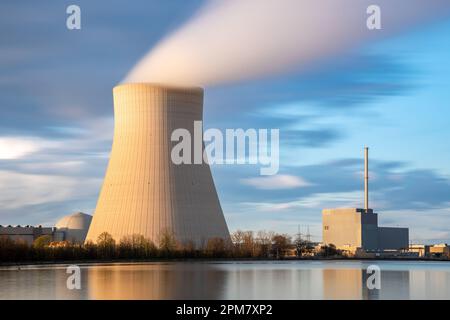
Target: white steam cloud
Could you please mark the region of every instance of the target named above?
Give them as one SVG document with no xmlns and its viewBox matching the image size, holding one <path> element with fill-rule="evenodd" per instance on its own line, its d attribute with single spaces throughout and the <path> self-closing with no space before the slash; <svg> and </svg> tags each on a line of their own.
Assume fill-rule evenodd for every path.
<svg viewBox="0 0 450 320">
<path fill-rule="evenodd" d="M 304 70 L 322 59 L 351 50 L 365 42 L 369 42 L 381 37 L 391 35 L 448 13 L 450 8 L 450 0 L 216 0 L 209 2 L 183 26 L 164 39 L 143 58 L 128 74 L 124 82 L 154 82 L 184 85 L 209 85 L 253 79 L 288 72 Z M 369 30 L 366 25 L 366 21 L 369 16 L 366 11 L 370 5 L 378 5 L 381 9 L 381 30 Z"/>
</svg>

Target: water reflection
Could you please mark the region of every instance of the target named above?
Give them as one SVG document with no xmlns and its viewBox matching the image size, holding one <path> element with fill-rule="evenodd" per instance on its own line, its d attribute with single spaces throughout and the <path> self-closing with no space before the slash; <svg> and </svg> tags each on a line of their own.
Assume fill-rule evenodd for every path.
<svg viewBox="0 0 450 320">
<path fill-rule="evenodd" d="M 365 283 L 362 278 L 362 273 L 361 269 L 324 269 L 323 272 L 323 291 L 325 299 L 360 299 L 362 296 L 362 284 Z"/>
<path fill-rule="evenodd" d="M 220 299 L 223 286 L 226 274 L 213 266 L 205 264 L 156 264 L 154 265 L 124 265 L 119 268 L 116 266 L 101 266 L 88 269 L 88 295 L 90 299 Z"/>
<path fill-rule="evenodd" d="M 9 268 L 5 270 L 0 270 L 0 299 L 84 299 L 84 293 L 79 290 L 68 290 L 66 284 L 67 276 L 65 267 L 55 267 L 48 268 Z M 82 287 L 87 285 L 86 279 L 82 277 Z"/>
<path fill-rule="evenodd" d="M 410 293 L 410 299 L 450 299 L 450 277 L 448 271 L 436 270 L 415 270 L 410 273 L 410 281 L 413 285 L 411 286 Z"/>
<path fill-rule="evenodd" d="M 266 265 L 260 265 L 256 268 L 251 264 L 245 266 L 227 265 L 221 267 L 226 273 L 226 286 L 223 298 L 226 299 L 320 299 L 322 295 L 320 288 L 322 281 L 321 270 L 317 269 L 296 269 L 291 266 L 275 265 L 270 264 Z"/>
<path fill-rule="evenodd" d="M 296 261 L 291 262 L 194 263 L 190 262 L 131 264 L 92 265 L 81 265 L 81 290 L 68 290 L 66 286 L 67 276 L 65 266 L 29 267 L 0 269 L 0 299 L 450 299 L 450 263 L 391 262 L 381 261 L 375 262 L 381 269 L 381 290 L 369 290 L 366 284 L 369 275 L 365 271 L 369 264 L 357 261 Z"/>
</svg>

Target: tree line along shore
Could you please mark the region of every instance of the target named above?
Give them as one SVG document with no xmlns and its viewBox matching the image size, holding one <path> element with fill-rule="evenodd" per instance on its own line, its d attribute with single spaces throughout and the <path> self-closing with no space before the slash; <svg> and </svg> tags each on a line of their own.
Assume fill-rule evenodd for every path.
<svg viewBox="0 0 450 320">
<path fill-rule="evenodd" d="M 298 236 L 293 239 L 289 235 L 276 233 L 268 231 L 260 231 L 256 232 L 239 230 L 231 234 L 231 241 L 220 238 L 211 238 L 201 246 L 195 246 L 191 240 L 183 243 L 178 242 L 170 232 L 163 232 L 160 237 L 159 242 L 155 243 L 141 235 L 133 235 L 122 238 L 119 242 L 115 241 L 111 235 L 106 232 L 100 234 L 96 242 L 87 242 L 83 244 L 79 244 L 68 241 L 52 242 L 50 236 L 42 236 L 38 238 L 31 244 L 21 241 L 15 241 L 6 237 L 0 238 L 0 263 L 48 262 L 69 261 L 104 261 L 137 260 L 168 259 L 280 259 L 288 257 L 298 258 L 315 256 L 320 257 L 339 257 L 343 254 L 332 245 L 319 247 L 319 251 L 311 242 Z"/>
</svg>

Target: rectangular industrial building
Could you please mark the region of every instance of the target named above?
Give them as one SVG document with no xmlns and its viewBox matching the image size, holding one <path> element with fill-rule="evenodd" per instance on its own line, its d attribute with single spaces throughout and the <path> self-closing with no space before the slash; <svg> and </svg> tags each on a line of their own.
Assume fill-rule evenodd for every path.
<svg viewBox="0 0 450 320">
<path fill-rule="evenodd" d="M 323 222 L 323 242 L 328 245 L 331 244 L 335 245 L 338 249 L 353 252 L 359 249 L 370 251 L 397 250 L 407 249 L 409 242 L 409 233 L 407 228 L 378 227 L 378 214 L 374 213 L 372 209 L 344 208 L 338 208 L 336 209 L 324 209 L 322 214 Z"/>
<path fill-rule="evenodd" d="M 323 243 L 327 245 L 335 245 L 337 249 L 344 250 L 353 253 L 362 250 L 366 252 L 371 251 L 408 250 L 409 244 L 409 228 L 378 227 L 378 214 L 373 212 L 369 205 L 369 171 L 368 148 L 364 147 L 364 209 L 354 208 L 346 208 L 324 209 L 322 213 L 323 227 Z"/>
<path fill-rule="evenodd" d="M 53 237 L 55 233 L 55 228 L 37 226 L 39 227 L 29 226 L 0 226 L 0 237 L 6 237 L 14 241 L 20 241 L 26 243 L 30 245 L 39 237 L 45 235 L 49 235 Z"/>
</svg>

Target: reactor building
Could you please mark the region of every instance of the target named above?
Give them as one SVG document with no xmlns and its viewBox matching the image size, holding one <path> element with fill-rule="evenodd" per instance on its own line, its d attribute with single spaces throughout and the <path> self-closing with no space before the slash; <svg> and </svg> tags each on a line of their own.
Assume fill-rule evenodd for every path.
<svg viewBox="0 0 450 320">
<path fill-rule="evenodd" d="M 199 164 L 174 164 L 171 158 L 172 147 L 177 143 L 170 140 L 172 132 L 177 129 L 186 129 L 194 138 L 194 121 L 203 121 L 203 88 L 191 88 L 142 83 L 117 85 L 113 90 L 114 106 L 114 137 L 108 166 L 95 211 L 86 239 L 95 242 L 101 233 L 108 232 L 117 242 L 126 236 L 141 235 L 157 243 L 166 232 L 174 236 L 177 241 L 184 243 L 192 241 L 197 246 L 204 245 L 210 238 L 222 238 L 228 241 L 230 237 L 214 184 L 209 165 L 203 161 Z M 194 143 L 190 154 L 194 154 Z"/>
<path fill-rule="evenodd" d="M 324 209 L 322 213 L 323 231 L 322 229 L 323 243 L 328 245 L 331 244 L 335 245 L 337 249 L 354 253 L 358 250 L 369 251 L 407 250 L 409 246 L 409 228 L 385 227 L 378 226 L 378 214 L 369 208 L 369 189 L 368 152 L 368 148 L 365 148 L 365 168 L 364 172 L 365 198 L 365 204 L 364 209 L 356 208 L 346 208 Z"/>
<path fill-rule="evenodd" d="M 56 223 L 55 227 L 32 226 L 28 225 L 24 226 L 19 225 L 15 226 L 10 225 L 6 226 L 0 225 L 0 238 L 7 238 L 14 241 L 24 243 L 31 245 L 37 239 L 42 236 L 49 236 L 52 242 L 58 242 L 65 241 L 80 244 L 84 243 L 91 222 L 92 216 L 81 212 L 75 212 L 63 217 Z"/>
</svg>

